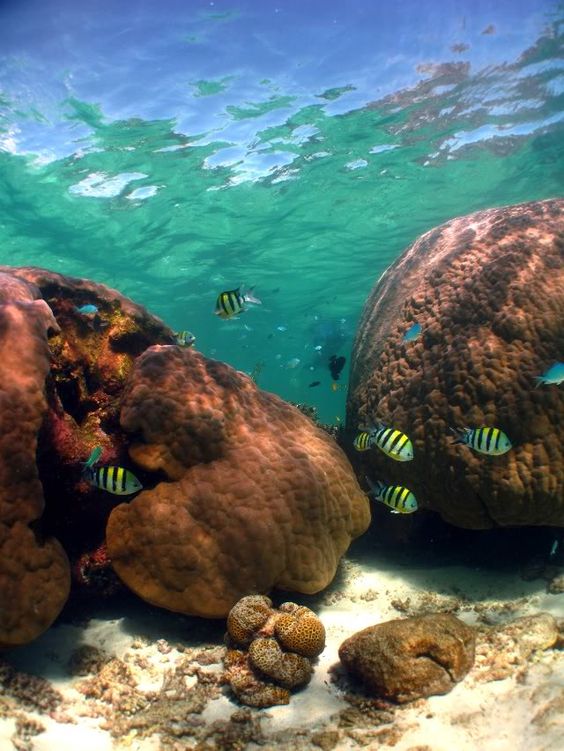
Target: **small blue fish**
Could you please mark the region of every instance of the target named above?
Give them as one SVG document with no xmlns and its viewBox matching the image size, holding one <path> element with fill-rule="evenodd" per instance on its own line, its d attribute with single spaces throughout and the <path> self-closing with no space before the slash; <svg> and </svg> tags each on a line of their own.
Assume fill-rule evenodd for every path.
<svg viewBox="0 0 564 751">
<path fill-rule="evenodd" d="M 407 331 L 404 335 L 403 342 L 408 343 L 416 340 L 420 336 L 422 329 L 421 325 L 418 323 L 414 323 Z"/>
<path fill-rule="evenodd" d="M 75 311 L 83 315 L 87 315 L 94 314 L 98 313 L 98 309 L 96 305 L 90 304 L 86 304 L 79 307 L 75 307 Z"/>
<path fill-rule="evenodd" d="M 535 388 L 542 384 L 558 385 L 564 382 L 564 362 L 557 362 L 549 368 L 540 376 L 535 377 L 537 382 Z"/>
<path fill-rule="evenodd" d="M 86 462 L 83 463 L 85 471 L 95 465 L 99 459 L 102 453 L 102 447 L 98 446 L 91 450 L 91 453 Z"/>
</svg>

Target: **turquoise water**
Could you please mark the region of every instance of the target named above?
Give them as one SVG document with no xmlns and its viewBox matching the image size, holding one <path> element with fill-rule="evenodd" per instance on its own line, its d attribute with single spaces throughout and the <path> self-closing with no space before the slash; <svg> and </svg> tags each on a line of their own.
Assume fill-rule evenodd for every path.
<svg viewBox="0 0 564 751">
<path fill-rule="evenodd" d="M 106 283 L 147 306 L 175 329 L 191 329 L 202 352 L 250 373 L 258 366 L 258 385 L 287 399 L 316 405 L 323 420 L 333 422 L 343 415 L 350 350 L 357 320 L 369 291 L 385 268 L 421 233 L 450 218 L 482 208 L 562 195 L 564 185 L 562 5 L 551 2 L 404 3 L 393 9 L 378 3 L 352 2 L 346 11 L 334 2 L 146 3 L 98 3 L 95 10 L 64 3 L 21 2 L 0 6 L 0 264 L 40 266 Z M 263 304 L 225 322 L 212 314 L 218 292 L 241 284 L 253 285 Z M 335 390 L 326 364 L 331 354 L 347 356 L 347 365 Z"/>
</svg>

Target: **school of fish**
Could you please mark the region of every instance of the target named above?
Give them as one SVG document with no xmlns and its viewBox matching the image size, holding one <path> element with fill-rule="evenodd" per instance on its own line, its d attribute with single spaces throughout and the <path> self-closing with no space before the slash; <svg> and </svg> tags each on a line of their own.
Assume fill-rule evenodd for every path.
<svg viewBox="0 0 564 751">
<path fill-rule="evenodd" d="M 409 461 L 413 459 L 413 444 L 406 434 L 397 428 L 379 424 L 360 427 L 353 441 L 354 448 L 360 452 L 368 451 L 375 446 L 389 457 L 397 461 Z M 451 427 L 454 444 L 463 444 L 480 454 L 493 457 L 502 456 L 512 449 L 511 441 L 505 432 L 499 428 L 488 426 L 474 427 Z M 370 495 L 391 509 L 392 513 L 409 514 L 417 510 L 418 504 L 414 494 L 406 487 L 395 485 L 387 485 L 380 480 L 374 481 L 366 477 Z M 535 377 L 536 383 L 535 388 L 544 385 L 558 385 L 564 382 L 564 362 L 557 362 L 551 366 L 541 375 Z M 413 323 L 403 336 L 402 343 L 408 344 L 417 340 L 423 331 L 420 323 Z"/>
</svg>

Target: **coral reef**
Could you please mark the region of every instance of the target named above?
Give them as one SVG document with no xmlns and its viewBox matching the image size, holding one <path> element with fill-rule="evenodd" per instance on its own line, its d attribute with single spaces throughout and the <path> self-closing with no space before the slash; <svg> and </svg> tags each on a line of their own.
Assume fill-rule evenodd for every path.
<svg viewBox="0 0 564 751">
<path fill-rule="evenodd" d="M 94 596 L 108 596 L 120 589 L 111 564 L 125 583 L 148 601 L 185 613 L 224 617 L 241 595 L 279 587 L 312 593 L 327 585 L 351 540 L 366 529 L 370 521 L 369 505 L 344 454 L 331 439 L 285 402 L 259 390 L 249 377 L 176 344 L 175 335 L 164 323 L 119 293 L 100 284 L 39 269 L 0 267 L 0 297 L 2 434 L 0 452 L 0 647 L 30 642 L 53 622 L 68 597 L 72 577 L 75 587 Z M 95 446 L 102 449 L 100 464 L 132 467 L 146 489 L 135 502 L 120 504 L 120 498 L 84 480 L 83 466 Z"/>
<path fill-rule="evenodd" d="M 107 546 L 113 566 L 126 585 L 149 602 L 179 612 L 210 617 L 225 617 L 240 597 L 253 592 L 267 592 L 274 587 L 306 593 L 318 592 L 332 580 L 338 563 L 353 538 L 365 531 L 370 521 L 369 501 L 361 490 L 347 460 L 334 441 L 297 410 L 272 394 L 260 391 L 249 377 L 218 361 L 209 360 L 192 349 L 156 346 L 145 351 L 136 361 L 125 390 L 121 412 L 121 427 L 131 435 L 130 458 L 146 471 L 163 475 L 167 480 L 141 493 L 130 503 L 120 505 L 112 510 L 107 527 Z"/>
<path fill-rule="evenodd" d="M 464 678 L 474 662 L 475 632 L 453 615 L 440 613 L 395 620 L 366 628 L 345 640 L 339 648 L 339 657 L 348 672 L 363 683 L 368 692 L 376 696 L 403 703 L 435 694 L 444 694 L 451 690 L 455 684 Z"/>
<path fill-rule="evenodd" d="M 119 397 L 135 357 L 151 343 L 173 341 L 172 333 L 157 319 L 115 291 L 86 280 L 75 279 L 39 269 L 0 267 L 0 308 L 2 392 L 0 466 L 0 647 L 26 643 L 45 630 L 59 613 L 71 589 L 69 558 L 74 561 L 85 551 L 102 544 L 109 509 L 89 485 L 81 481 L 81 465 L 95 444 L 104 447 L 105 457 L 121 461 L 125 452 L 125 438 L 119 426 Z M 78 311 L 86 303 L 98 311 L 87 316 Z"/>
<path fill-rule="evenodd" d="M 272 608 L 272 601 L 268 597 L 251 595 L 242 598 L 230 611 L 227 621 L 227 635 L 229 643 L 237 648 L 229 648 L 224 659 L 225 672 L 224 679 L 241 703 L 255 707 L 264 707 L 289 703 L 292 689 L 308 684 L 313 671 L 311 660 L 320 655 L 325 646 L 325 630 L 321 622 L 309 608 L 289 602 L 282 604 L 279 609 Z"/>
<path fill-rule="evenodd" d="M 472 529 L 517 525 L 564 525 L 564 388 L 556 386 L 535 387 L 536 377 L 561 358 L 564 350 L 564 271 L 562 238 L 564 200 L 549 200 L 483 211 L 447 222 L 420 237 L 381 277 L 366 303 L 354 344 L 346 422 L 350 429 L 379 420 L 406 432 L 414 443 L 414 461 L 400 467 L 375 450 L 356 457 L 367 475 L 410 487 L 422 507 L 436 511 L 449 523 Z M 454 445 L 448 433 L 450 427 L 496 426 L 506 432 L 513 444 L 512 450 L 500 457 L 485 457 L 464 446 Z M 422 335 L 409 344 L 402 338 L 414 321 L 422 326 Z"/>
<path fill-rule="evenodd" d="M 34 285 L 0 271 L 0 379 L 2 383 L 0 400 L 0 647 L 18 645 L 32 640 L 47 628 L 58 615 L 67 598 L 70 585 L 70 573 L 68 559 L 57 540 L 41 534 L 37 525 L 43 514 L 45 504 L 43 492 L 36 465 L 37 435 L 46 412 L 45 382 L 49 372 L 48 336 L 57 333 L 59 328 L 50 309 Z"/>
</svg>

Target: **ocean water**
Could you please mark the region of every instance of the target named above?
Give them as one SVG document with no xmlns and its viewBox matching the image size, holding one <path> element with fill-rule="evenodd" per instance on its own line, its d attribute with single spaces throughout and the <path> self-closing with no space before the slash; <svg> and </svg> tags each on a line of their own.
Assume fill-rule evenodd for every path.
<svg viewBox="0 0 564 751">
<path fill-rule="evenodd" d="M 174 328 L 193 331 L 199 350 L 256 376 L 260 386 L 290 400 L 314 405 L 325 422 L 343 417 L 350 350 L 357 320 L 369 291 L 385 268 L 421 233 L 450 218 L 483 208 L 562 195 L 564 186 L 562 4 L 543 0 L 460 0 L 393 3 L 361 0 L 241 0 L 83 3 L 66 0 L 22 0 L 0 4 L 0 264 L 35 265 L 109 284 L 146 306 Z M 241 284 L 252 286 L 263 304 L 225 322 L 212 314 L 218 292 Z M 347 365 L 335 387 L 327 366 L 330 355 L 346 356 Z"/>
</svg>

